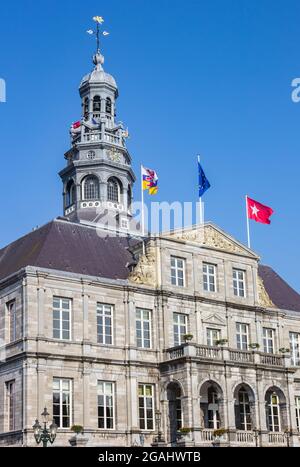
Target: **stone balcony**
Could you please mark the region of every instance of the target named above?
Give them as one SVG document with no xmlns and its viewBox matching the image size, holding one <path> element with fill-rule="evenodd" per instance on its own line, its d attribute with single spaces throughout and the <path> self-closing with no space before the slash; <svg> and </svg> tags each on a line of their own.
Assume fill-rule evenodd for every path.
<svg viewBox="0 0 300 467">
<path fill-rule="evenodd" d="M 245 351 L 224 347 L 214 347 L 187 342 L 181 345 L 167 349 L 164 353 L 164 362 L 174 360 L 183 359 L 189 357 L 203 362 L 221 364 L 225 361 L 233 365 L 244 366 L 259 366 L 282 370 L 285 368 L 291 368 L 291 360 L 289 356 L 265 353 L 254 350 Z"/>
</svg>

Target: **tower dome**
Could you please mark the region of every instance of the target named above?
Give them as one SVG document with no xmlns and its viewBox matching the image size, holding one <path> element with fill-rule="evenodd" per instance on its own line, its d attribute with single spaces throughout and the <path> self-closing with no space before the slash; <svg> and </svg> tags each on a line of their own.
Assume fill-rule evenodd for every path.
<svg viewBox="0 0 300 467">
<path fill-rule="evenodd" d="M 104 56 L 98 52 L 93 56 L 93 63 L 96 65 L 93 71 L 83 77 L 80 84 L 80 89 L 88 84 L 105 84 L 117 90 L 117 85 L 115 80 L 113 76 L 105 72 L 102 66 L 104 62 Z"/>
</svg>

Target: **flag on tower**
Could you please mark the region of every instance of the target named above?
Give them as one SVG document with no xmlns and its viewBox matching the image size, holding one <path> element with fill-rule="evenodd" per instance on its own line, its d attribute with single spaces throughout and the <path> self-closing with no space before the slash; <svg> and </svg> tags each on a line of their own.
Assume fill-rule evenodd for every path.
<svg viewBox="0 0 300 467">
<path fill-rule="evenodd" d="M 204 171 L 200 163 L 199 158 L 198 159 L 198 169 L 199 183 L 198 188 L 199 186 L 199 197 L 201 198 L 202 196 L 210 187 L 211 186 L 208 180 L 205 175 Z"/>
<path fill-rule="evenodd" d="M 77 121 L 73 123 L 72 124 L 72 128 L 75 129 L 79 128 L 81 125 L 81 121 Z"/>
<path fill-rule="evenodd" d="M 273 213 L 274 212 L 272 208 L 262 204 L 248 197 L 247 198 L 247 206 L 248 218 L 264 224 L 270 224 L 271 222 L 269 218 Z"/>
<path fill-rule="evenodd" d="M 153 195 L 157 194 L 158 190 L 158 178 L 157 174 L 154 170 L 146 168 L 142 165 L 142 186 L 143 190 L 148 190 L 149 195 Z"/>
</svg>

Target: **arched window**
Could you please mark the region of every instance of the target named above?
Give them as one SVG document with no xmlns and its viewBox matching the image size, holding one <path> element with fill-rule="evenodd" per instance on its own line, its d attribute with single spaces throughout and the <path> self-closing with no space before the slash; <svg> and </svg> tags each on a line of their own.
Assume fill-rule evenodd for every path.
<svg viewBox="0 0 300 467">
<path fill-rule="evenodd" d="M 274 432 L 280 432 L 281 430 L 281 422 L 280 418 L 281 418 L 280 408 L 279 397 L 277 393 L 275 392 L 268 391 L 266 395 L 267 420 L 267 423 L 269 431 Z"/>
<path fill-rule="evenodd" d="M 214 388 L 215 387 L 210 386 L 208 389 L 208 428 L 217 429 L 220 427 L 220 419 L 219 412 L 218 399 L 218 395 Z"/>
<path fill-rule="evenodd" d="M 118 203 L 120 200 L 120 185 L 118 181 L 113 177 L 109 179 L 107 183 L 107 200 L 109 201 Z"/>
<path fill-rule="evenodd" d="M 82 189 L 83 195 L 83 199 L 86 200 L 90 200 L 99 199 L 99 183 L 97 177 L 93 176 L 87 176 L 83 181 L 83 186 L 82 184 L 83 190 Z"/>
<path fill-rule="evenodd" d="M 93 100 L 93 112 L 100 112 L 101 110 L 101 101 L 100 96 L 96 95 Z"/>
<path fill-rule="evenodd" d="M 219 429 L 224 418 L 222 404 L 221 406 L 220 401 L 223 393 L 221 388 L 216 382 L 212 381 L 207 381 L 200 387 L 200 406 L 201 426 L 205 428 L 214 429 Z"/>
<path fill-rule="evenodd" d="M 112 108 L 112 103 L 110 98 L 108 98 L 110 97 L 106 98 L 106 112 L 107 114 L 111 114 Z"/>
<path fill-rule="evenodd" d="M 68 207 L 72 205 L 75 201 L 76 197 L 76 187 L 73 180 L 70 180 L 67 185 L 66 190 L 66 207 Z"/>
<path fill-rule="evenodd" d="M 249 396 L 247 390 L 243 387 L 242 386 L 238 393 L 238 407 L 239 415 L 237 419 L 237 428 L 241 430 L 247 431 L 251 431 L 252 428 L 251 415 Z"/>
<path fill-rule="evenodd" d="M 127 196 L 127 209 L 129 210 L 131 209 L 132 195 L 131 187 L 129 186 L 128 185 Z"/>
<path fill-rule="evenodd" d="M 89 110 L 89 99 L 90 98 L 86 97 L 83 102 L 83 115 L 86 120 L 88 118 Z"/>
</svg>

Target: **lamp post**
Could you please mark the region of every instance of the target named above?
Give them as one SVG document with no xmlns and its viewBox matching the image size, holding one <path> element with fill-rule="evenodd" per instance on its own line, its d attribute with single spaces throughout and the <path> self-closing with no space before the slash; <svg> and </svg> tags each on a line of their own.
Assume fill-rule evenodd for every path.
<svg viewBox="0 0 300 467">
<path fill-rule="evenodd" d="M 49 414 L 46 407 L 45 406 L 44 410 L 41 415 L 42 417 L 42 422 L 44 426 L 42 427 L 39 422 L 37 418 L 33 426 L 35 441 L 36 439 L 37 444 L 43 443 L 43 447 L 47 447 L 48 442 L 53 443 L 56 437 L 57 430 L 57 426 L 53 421 L 51 424 L 47 429 L 47 425 L 49 421 Z"/>
</svg>

